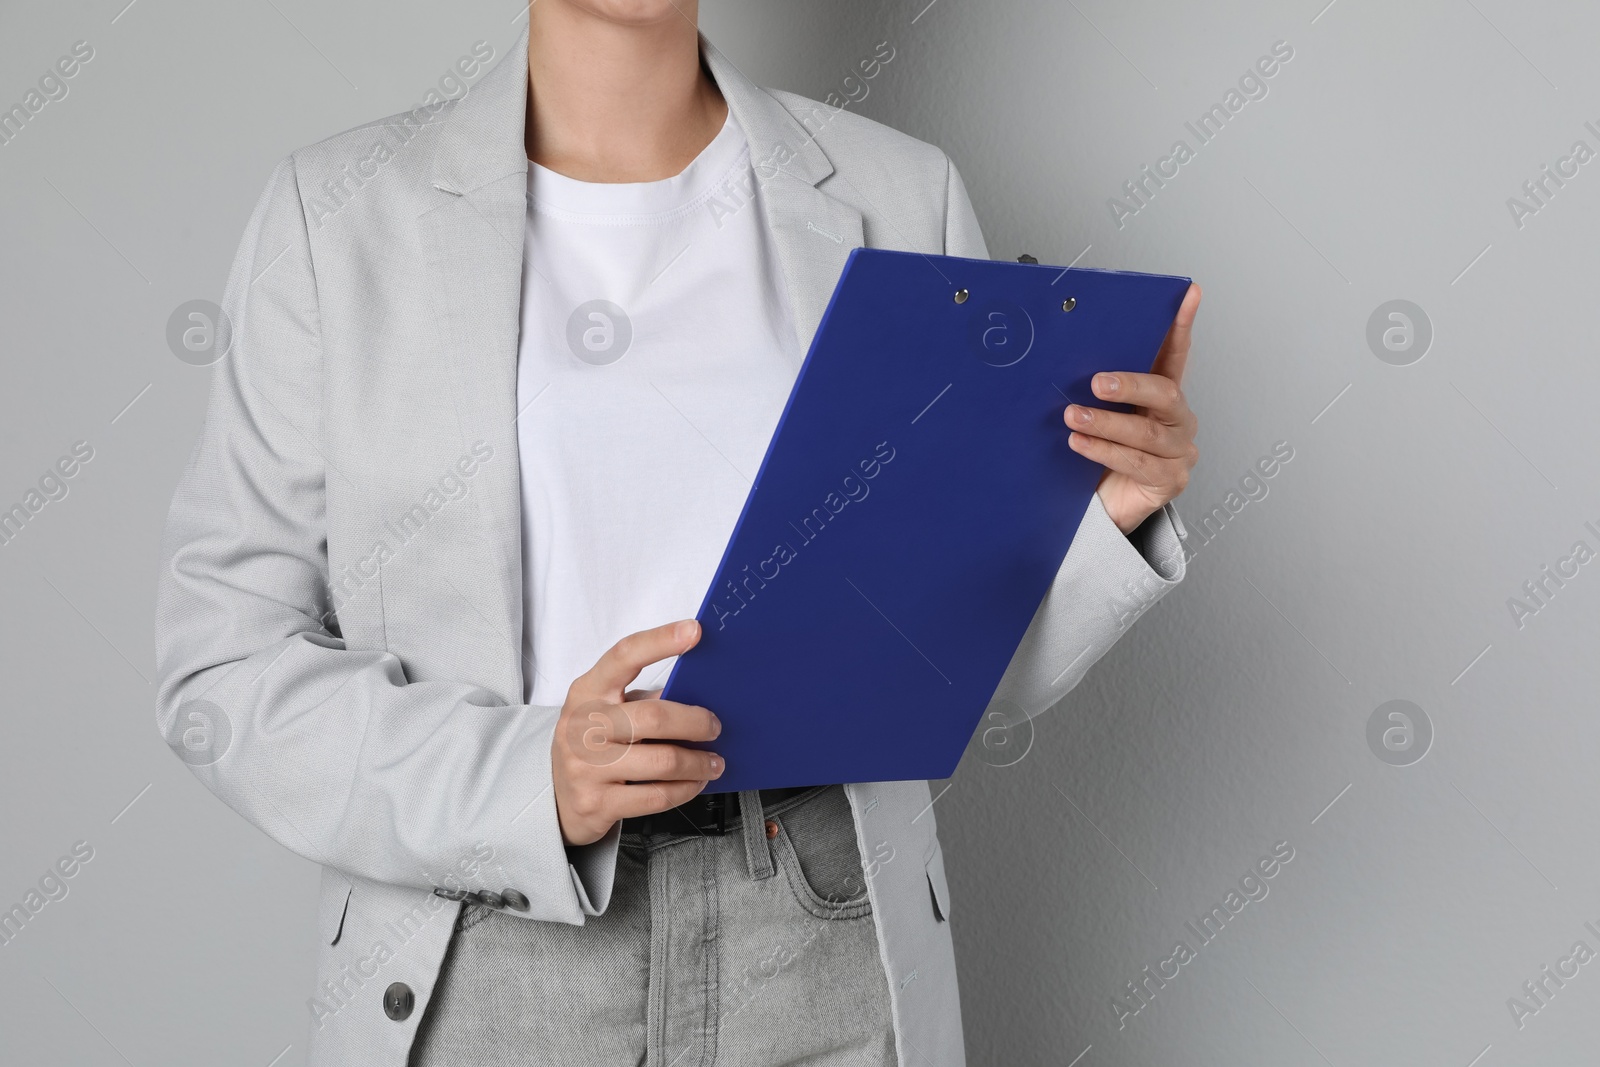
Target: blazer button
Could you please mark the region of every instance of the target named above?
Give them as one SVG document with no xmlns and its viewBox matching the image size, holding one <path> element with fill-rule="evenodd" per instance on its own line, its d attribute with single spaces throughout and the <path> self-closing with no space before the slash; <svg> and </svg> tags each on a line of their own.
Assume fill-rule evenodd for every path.
<svg viewBox="0 0 1600 1067">
<path fill-rule="evenodd" d="M 472 895 L 482 905 L 494 910 L 504 909 L 505 901 L 501 894 L 488 891 L 479 891 Z"/>
<path fill-rule="evenodd" d="M 530 901 L 524 894 L 519 891 L 509 888 L 502 891 L 501 895 L 506 907 L 519 912 L 527 912 L 530 908 Z"/>
<path fill-rule="evenodd" d="M 386 989 L 383 996 L 383 1009 L 388 1018 L 395 1021 L 405 1021 L 412 1012 L 415 1001 L 413 991 L 405 983 L 395 982 Z"/>
</svg>

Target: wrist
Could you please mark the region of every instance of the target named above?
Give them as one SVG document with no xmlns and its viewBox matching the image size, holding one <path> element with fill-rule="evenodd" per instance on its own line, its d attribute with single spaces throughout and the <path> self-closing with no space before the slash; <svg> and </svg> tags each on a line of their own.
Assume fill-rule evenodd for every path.
<svg viewBox="0 0 1600 1067">
<path fill-rule="evenodd" d="M 1152 505 L 1145 503 L 1130 505 L 1123 501 L 1109 501 L 1103 493 L 1099 496 L 1108 516 L 1125 536 L 1130 535 L 1152 515 L 1161 509 L 1161 505 Z"/>
</svg>

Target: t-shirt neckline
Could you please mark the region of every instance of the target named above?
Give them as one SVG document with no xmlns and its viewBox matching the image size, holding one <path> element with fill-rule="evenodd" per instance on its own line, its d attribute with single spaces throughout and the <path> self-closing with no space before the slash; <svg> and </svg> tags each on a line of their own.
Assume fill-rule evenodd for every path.
<svg viewBox="0 0 1600 1067">
<path fill-rule="evenodd" d="M 530 207 L 541 212 L 571 216 L 624 216 L 635 219 L 669 214 L 696 203 L 719 187 L 748 150 L 746 141 L 730 109 L 719 132 L 681 172 L 667 178 L 646 182 L 622 183 L 589 182 L 573 179 L 529 160 L 528 182 Z"/>
</svg>

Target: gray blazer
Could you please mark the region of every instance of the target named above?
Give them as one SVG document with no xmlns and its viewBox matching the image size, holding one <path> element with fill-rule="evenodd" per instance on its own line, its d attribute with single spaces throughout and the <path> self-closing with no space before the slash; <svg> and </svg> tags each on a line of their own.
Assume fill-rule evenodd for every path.
<svg viewBox="0 0 1600 1067">
<path fill-rule="evenodd" d="M 225 290 L 233 348 L 216 367 L 203 432 L 182 475 L 165 532 L 158 598 L 159 728 L 208 789 L 278 842 L 323 866 L 318 986 L 309 999 L 312 1065 L 404 1065 L 465 892 L 515 890 L 527 897 L 526 920 L 580 924 L 607 908 L 616 834 L 582 850 L 563 847 L 551 787 L 550 743 L 559 708 L 523 705 L 519 471 L 514 419 L 525 196 L 526 30 L 520 43 L 462 99 L 377 121 L 293 153 L 277 166 L 248 224 Z M 705 60 L 748 139 L 802 347 L 808 346 L 849 250 L 858 245 L 986 258 L 986 247 L 959 174 L 940 150 L 849 112 L 755 86 L 703 38 Z M 901 1065 L 952 1067 L 964 1063 L 949 894 L 926 781 L 848 785 L 893 1007 Z M 1138 616 L 1182 578 L 1181 525 L 1170 506 L 1125 538 L 1096 499 L 998 692 L 1032 716 L 1057 702 Z M 390 1019 L 382 996 L 398 982 L 415 998 L 406 1018 Z"/>
</svg>

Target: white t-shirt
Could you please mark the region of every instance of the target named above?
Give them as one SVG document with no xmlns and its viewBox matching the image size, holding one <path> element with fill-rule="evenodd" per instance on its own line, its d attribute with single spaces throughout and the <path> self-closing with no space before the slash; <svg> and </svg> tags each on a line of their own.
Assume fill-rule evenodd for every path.
<svg viewBox="0 0 1600 1067">
<path fill-rule="evenodd" d="M 612 184 L 580 182 L 530 163 L 517 388 L 524 575 L 524 651 L 530 661 L 524 699 L 536 705 L 561 705 L 572 680 L 592 667 L 603 652 L 628 633 L 696 615 L 802 362 L 743 134 L 731 113 L 719 134 L 682 173 L 658 182 Z M 635 686 L 655 687 L 665 680 L 670 661 L 644 672 Z"/>
</svg>

